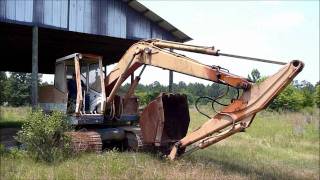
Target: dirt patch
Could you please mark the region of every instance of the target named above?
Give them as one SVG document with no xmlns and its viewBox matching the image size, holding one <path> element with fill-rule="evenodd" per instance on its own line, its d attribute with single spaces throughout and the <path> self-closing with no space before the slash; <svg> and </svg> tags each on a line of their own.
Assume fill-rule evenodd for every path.
<svg viewBox="0 0 320 180">
<path fill-rule="evenodd" d="M 0 144 L 2 144 L 7 148 L 11 148 L 17 146 L 18 146 L 18 142 L 14 139 L 14 135 L 15 137 L 17 133 L 20 129 L 21 128 L 13 128 L 9 127 L 11 128 L 0 128 Z"/>
</svg>

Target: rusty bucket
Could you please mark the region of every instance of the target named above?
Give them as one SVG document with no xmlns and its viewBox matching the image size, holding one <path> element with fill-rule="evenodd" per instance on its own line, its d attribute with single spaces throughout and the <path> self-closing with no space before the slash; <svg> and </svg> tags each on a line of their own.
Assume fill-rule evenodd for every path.
<svg viewBox="0 0 320 180">
<path fill-rule="evenodd" d="M 161 147 L 161 146 L 166 147 L 171 146 L 171 145 L 185 136 L 187 132 L 190 120 L 189 113 L 188 104 L 186 95 L 176 94 L 161 93 L 156 99 L 149 103 L 147 107 L 143 111 L 140 120 L 140 124 L 143 137 L 144 143 L 149 145 Z"/>
</svg>

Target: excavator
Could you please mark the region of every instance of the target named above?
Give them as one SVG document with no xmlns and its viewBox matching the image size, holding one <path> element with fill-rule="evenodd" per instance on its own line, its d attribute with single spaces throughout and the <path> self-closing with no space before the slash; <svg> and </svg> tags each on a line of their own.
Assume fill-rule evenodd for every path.
<svg viewBox="0 0 320 180">
<path fill-rule="evenodd" d="M 70 118 L 70 123 L 75 127 L 75 131 L 67 132 L 71 138 L 72 146 L 75 152 L 86 151 L 101 152 L 104 148 L 115 147 L 131 150 L 147 150 L 160 152 L 169 159 L 173 160 L 196 150 L 205 148 L 237 133 L 245 131 L 253 121 L 257 113 L 267 107 L 272 101 L 294 78 L 304 68 L 304 63 L 298 60 L 294 60 L 288 63 L 223 53 L 213 47 L 198 46 L 175 42 L 156 39 L 140 41 L 132 45 L 126 52 L 111 71 L 107 73 L 102 62 L 103 57 L 97 55 L 76 53 L 56 60 L 54 85 L 42 86 L 39 91 L 39 104 L 46 113 L 56 110 L 66 113 Z M 142 109 L 139 105 L 139 101 L 135 94 L 135 90 L 147 65 L 153 66 L 210 81 L 217 83 L 236 90 L 238 94 L 213 115 L 206 115 L 209 119 L 194 132 L 187 133 L 190 121 L 188 100 L 186 95 L 163 92 Z M 226 69 L 215 65 L 211 66 L 199 62 L 182 54 L 174 52 L 175 50 L 204 54 L 211 56 L 226 56 L 282 65 L 283 67 L 275 74 L 266 78 L 263 82 L 255 83 L 245 78 L 231 73 Z M 129 89 L 123 94 L 119 94 L 121 86 L 131 75 L 131 83 Z M 218 99 L 223 98 L 223 94 L 216 97 L 205 97 L 212 102 L 212 108 L 215 103 L 219 103 Z M 134 77 L 134 72 L 140 69 L 139 75 Z"/>
</svg>

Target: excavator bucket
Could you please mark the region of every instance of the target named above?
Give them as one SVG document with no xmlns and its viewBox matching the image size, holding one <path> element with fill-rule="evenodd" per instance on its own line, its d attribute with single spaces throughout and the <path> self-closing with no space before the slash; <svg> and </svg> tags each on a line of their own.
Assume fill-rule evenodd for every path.
<svg viewBox="0 0 320 180">
<path fill-rule="evenodd" d="M 154 145 L 160 147 L 166 147 L 171 145 L 179 140 L 185 136 L 187 132 L 190 120 L 187 99 L 186 95 L 161 93 L 156 99 L 149 103 L 142 113 L 140 120 L 140 125 L 145 145 Z"/>
</svg>

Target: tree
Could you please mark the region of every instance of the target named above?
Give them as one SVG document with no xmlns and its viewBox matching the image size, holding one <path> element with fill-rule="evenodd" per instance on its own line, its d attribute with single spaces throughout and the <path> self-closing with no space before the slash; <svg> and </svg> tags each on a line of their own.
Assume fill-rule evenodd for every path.
<svg viewBox="0 0 320 180">
<path fill-rule="evenodd" d="M 12 72 L 7 80 L 7 97 L 6 97 L 9 104 L 9 105 L 14 106 L 20 106 L 27 105 L 31 103 L 31 98 L 30 93 L 31 95 L 31 86 L 32 78 L 30 73 L 20 73 Z M 40 85 L 42 76 L 43 75 L 39 74 L 38 79 L 38 85 Z"/>
<path fill-rule="evenodd" d="M 253 82 L 257 82 L 261 77 L 261 75 L 259 71 L 257 70 L 259 69 L 254 69 L 251 71 L 251 75 L 252 76 L 248 75 L 248 79 Z"/>
<path fill-rule="evenodd" d="M 0 71 L 0 105 L 1 105 L 5 102 L 7 101 L 7 93 L 8 95 L 7 88 L 7 77 L 5 72 Z"/>
<path fill-rule="evenodd" d="M 314 97 L 315 87 L 309 82 L 305 80 L 304 80 L 302 81 L 301 81 L 300 85 L 300 89 L 304 97 L 303 102 L 303 107 L 313 107 L 314 105 Z"/>
<path fill-rule="evenodd" d="M 31 82 L 31 76 L 30 74 L 20 73 L 11 73 L 9 78 L 8 79 L 8 91 L 11 93 L 8 95 L 8 99 L 9 105 L 16 106 L 20 106 L 30 104 L 31 98 L 30 100 Z"/>
<path fill-rule="evenodd" d="M 315 103 L 318 108 L 320 108 L 320 85 L 317 85 L 315 89 L 316 89 L 315 92 L 315 96 L 314 94 L 315 98 Z"/>
<path fill-rule="evenodd" d="M 187 88 L 187 84 L 185 82 L 181 81 L 180 81 L 177 86 L 178 86 L 179 89 L 186 89 Z"/>
<path fill-rule="evenodd" d="M 272 109 L 277 110 L 283 110 L 296 111 L 301 110 L 304 106 L 303 102 L 304 98 L 303 94 L 299 90 L 299 89 L 294 86 L 292 85 L 294 84 L 289 84 L 287 88 L 282 92 L 281 92 L 275 100 L 271 103 L 269 107 Z"/>
</svg>

